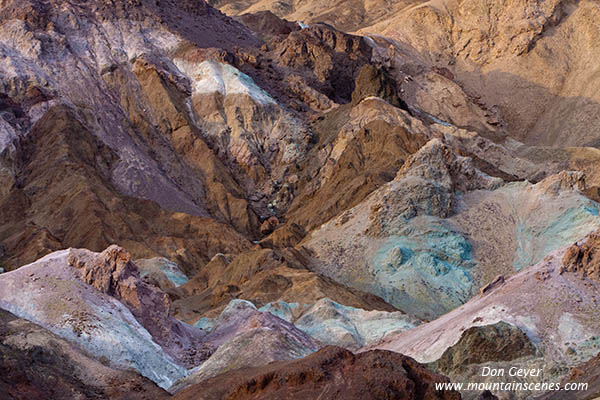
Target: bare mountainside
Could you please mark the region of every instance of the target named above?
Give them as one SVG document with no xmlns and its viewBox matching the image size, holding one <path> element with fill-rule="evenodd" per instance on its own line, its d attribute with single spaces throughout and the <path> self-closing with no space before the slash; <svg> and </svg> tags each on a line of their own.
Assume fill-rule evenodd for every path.
<svg viewBox="0 0 600 400">
<path fill-rule="evenodd" d="M 341 29 L 386 37 L 388 45 L 399 53 L 405 52 L 413 57 L 420 57 L 433 67 L 447 68 L 468 93 L 489 107 L 496 107 L 506 123 L 508 133 L 531 143 L 553 145 L 598 145 L 597 123 L 599 119 L 597 90 L 594 85 L 596 71 L 595 64 L 599 31 L 596 21 L 600 11 L 597 2 L 564 0 L 546 1 L 503 1 L 483 2 L 472 0 L 435 0 L 431 1 L 356 2 L 351 4 L 313 1 L 300 2 L 240 2 L 218 1 L 214 4 L 228 14 L 235 15 L 262 10 L 269 10 L 281 16 L 306 23 L 327 22 Z M 397 68 L 406 70 L 413 64 L 404 57 L 393 60 Z"/>
<path fill-rule="evenodd" d="M 593 392 L 598 386 L 598 265 L 600 217 L 599 124 L 595 89 L 598 3 L 590 1 L 383 1 L 317 2 L 126 0 L 0 0 L 0 372 L 0 387 L 9 399 L 299 398 L 420 399 L 528 398 L 554 395 L 538 391 L 499 392 L 440 390 L 435 384 L 478 380 L 482 366 L 535 368 L 544 371 L 544 381 L 573 382 L 584 376 Z M 522 383 L 536 383 L 540 378 L 529 376 Z"/>
</svg>

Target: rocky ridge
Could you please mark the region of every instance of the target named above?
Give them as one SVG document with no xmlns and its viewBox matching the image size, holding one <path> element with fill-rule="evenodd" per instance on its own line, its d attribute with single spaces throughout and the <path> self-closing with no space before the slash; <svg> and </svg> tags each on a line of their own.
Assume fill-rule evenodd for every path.
<svg viewBox="0 0 600 400">
<path fill-rule="evenodd" d="M 421 325 L 409 331 L 390 336 L 370 348 L 378 348 L 397 351 L 401 349 L 403 353 L 414 356 L 421 362 L 448 362 L 442 360 L 445 352 L 453 353 L 452 346 L 462 347 L 461 338 L 472 335 L 472 331 L 466 332 L 473 327 L 484 327 L 502 322 L 510 324 L 526 334 L 530 344 L 525 340 L 510 353 L 501 352 L 491 356 L 492 346 L 485 346 L 485 350 L 472 354 L 476 357 L 483 357 L 486 353 L 495 359 L 493 363 L 485 363 L 485 358 L 481 358 L 481 364 L 462 366 L 448 373 L 456 380 L 475 375 L 485 365 L 496 367 L 513 366 L 542 369 L 545 379 L 559 379 L 568 375 L 569 367 L 598 354 L 598 322 L 589 312 L 598 306 L 597 282 L 582 278 L 575 273 L 561 273 L 562 260 L 567 250 L 567 246 L 552 253 L 539 263 L 513 276 L 490 291 L 475 297 L 462 306 L 429 323 Z M 497 382 L 497 377 L 477 378 L 483 382 Z M 505 363 L 501 362 L 510 354 L 518 359 Z M 535 393 L 519 393 L 526 398 Z M 555 293 L 564 293 L 565 297 L 557 297 Z M 535 352 L 531 352 L 531 344 L 535 348 Z M 468 352 L 462 357 L 468 357 Z"/>
<path fill-rule="evenodd" d="M 232 357 L 238 357 L 242 348 L 249 352 L 249 347 L 244 338 L 254 336 L 264 340 L 262 333 L 268 332 L 274 336 L 269 345 L 274 351 L 271 360 L 293 359 L 315 351 L 321 346 L 309 336 L 291 325 L 269 313 L 259 313 L 252 305 L 250 313 L 240 313 L 241 308 L 234 305 L 225 310 L 215 327 L 210 333 L 198 327 L 193 327 L 172 318 L 170 298 L 157 287 L 140 279 L 137 266 L 131 262 L 129 254 L 115 245 L 100 253 L 74 249 L 53 253 L 32 264 L 0 276 L 0 303 L 2 307 L 42 326 L 58 336 L 82 348 L 85 352 L 117 369 L 134 369 L 166 390 L 177 381 L 189 375 L 192 368 L 202 364 L 202 371 L 210 370 L 213 375 L 223 371 L 223 366 L 233 369 Z M 264 357 L 264 342 L 258 342 L 253 350 L 259 355 L 252 359 L 242 357 L 247 366 L 258 366 L 270 361 Z"/>
<path fill-rule="evenodd" d="M 600 278 L 600 265 L 597 252 L 600 238 L 597 231 L 588 235 L 581 244 L 577 243 L 575 244 L 567 250 L 562 261 L 563 265 L 560 271 L 573 273 L 577 272 L 581 274 L 582 278 L 587 278 L 598 281 Z"/>
<path fill-rule="evenodd" d="M 373 351 L 356 355 L 344 349 L 333 347 L 327 347 L 317 353 L 298 361 L 274 363 L 264 370 L 240 370 L 215 378 L 225 382 L 216 383 L 210 380 L 182 391 L 175 396 L 176 399 L 241 399 L 261 397 L 267 399 L 285 398 L 298 399 L 319 395 L 326 399 L 334 399 L 342 395 L 360 399 L 406 398 L 415 399 L 460 399 L 458 392 L 437 392 L 434 388 L 434 382 L 445 382 L 444 377 L 429 372 L 413 360 L 395 353 L 379 351 Z"/>
</svg>

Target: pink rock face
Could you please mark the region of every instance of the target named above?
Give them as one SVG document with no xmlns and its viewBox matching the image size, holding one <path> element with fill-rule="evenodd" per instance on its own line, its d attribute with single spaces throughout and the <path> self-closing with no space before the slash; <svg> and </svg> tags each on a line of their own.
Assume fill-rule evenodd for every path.
<svg viewBox="0 0 600 400">
<path fill-rule="evenodd" d="M 77 269 L 80 279 L 100 291 L 115 298 L 127 306 L 135 317 L 148 331 L 156 342 L 164 348 L 167 353 L 184 366 L 189 367 L 196 365 L 206 359 L 211 351 L 201 344 L 203 334 L 198 330 L 190 327 L 171 317 L 170 311 L 171 303 L 168 295 L 158 288 L 145 282 L 140 278 L 138 268 L 131 260 L 130 254 L 120 246 L 113 245 L 99 254 L 82 249 L 71 249 L 68 259 L 69 264 Z"/>
<path fill-rule="evenodd" d="M 145 309 L 147 302 L 143 282 L 133 275 L 121 282 L 110 277 L 117 267 L 114 263 L 101 264 L 94 272 L 87 270 L 100 281 L 109 282 L 105 289 L 115 288 L 126 283 L 136 285 L 141 300 L 141 310 L 129 306 L 125 303 L 87 283 L 82 278 L 81 272 L 94 265 L 92 260 L 102 260 L 105 254 L 68 249 L 53 253 L 33 263 L 11 272 L 0 275 L 0 307 L 21 318 L 26 319 L 45 328 L 64 339 L 90 356 L 113 368 L 124 370 L 135 370 L 164 389 L 170 387 L 174 382 L 187 374 L 186 366 L 197 364 L 204 358 L 201 353 L 202 346 L 198 345 L 202 337 L 202 332 L 188 327 L 162 313 L 160 322 L 148 317 Z M 73 259 L 79 254 L 85 255 L 89 265 L 81 258 L 80 269 L 70 265 L 69 258 Z M 124 263 L 126 267 L 135 272 L 135 266 Z M 167 331 L 171 331 L 170 336 L 165 336 Z M 165 325 L 160 331 L 160 323 Z"/>
<path fill-rule="evenodd" d="M 238 299 L 232 301 L 214 322 L 214 327 L 205 338 L 205 343 L 212 345 L 216 350 L 209 359 L 197 368 L 193 369 L 188 377 L 184 378 L 171 387 L 169 391 L 173 393 L 191 385 L 197 384 L 207 379 L 237 368 L 247 368 L 265 366 L 274 361 L 291 360 L 304 357 L 322 348 L 322 344 L 290 323 L 279 318 L 268 312 L 259 312 L 251 302 Z"/>
<path fill-rule="evenodd" d="M 600 328 L 600 319 L 587 317 L 597 311 L 600 304 L 597 294 L 600 289 L 600 283 L 593 280 L 583 280 L 575 274 L 561 272 L 565 258 L 571 250 L 564 248 L 550 254 L 541 262 L 505 280 L 503 284 L 495 287 L 490 291 L 475 297 L 465 304 L 431 322 L 418 326 L 411 330 L 394 335 L 390 335 L 374 346 L 368 347 L 396 351 L 414 357 L 420 362 L 431 362 L 440 358 L 446 349 L 456 344 L 460 339 L 462 334 L 469 328 L 495 324 L 502 321 L 522 329 L 544 354 L 544 365 L 551 365 L 552 361 L 574 364 L 584 361 L 597 354 L 597 349 L 589 344 L 595 341 Z M 570 351 L 571 346 L 576 352 Z"/>
</svg>

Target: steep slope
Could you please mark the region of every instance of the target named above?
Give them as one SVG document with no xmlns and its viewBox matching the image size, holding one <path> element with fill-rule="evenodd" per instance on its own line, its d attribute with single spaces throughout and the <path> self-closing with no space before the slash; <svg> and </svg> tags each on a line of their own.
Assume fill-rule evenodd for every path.
<svg viewBox="0 0 600 400">
<path fill-rule="evenodd" d="M 544 260 L 506 280 L 498 282 L 462 306 L 429 323 L 421 325 L 409 331 L 390 336 L 374 347 L 403 352 L 414 357 L 421 362 L 430 362 L 440 359 L 449 348 L 457 343 L 469 328 L 490 325 L 503 321 L 521 329 L 540 353 L 535 357 L 513 361 L 509 364 L 531 368 L 542 368 L 545 379 L 557 379 L 568 372 L 568 368 L 598 355 L 598 333 L 600 328 L 592 310 L 596 309 L 600 300 L 597 295 L 599 281 L 569 271 L 567 253 L 573 252 L 566 247 L 549 254 Z M 481 365 L 470 368 L 465 376 L 473 376 Z M 509 365 L 499 363 L 504 359 L 496 355 L 495 366 Z M 497 381 L 493 377 L 487 381 Z M 520 395 L 527 397 L 526 392 Z"/>
<path fill-rule="evenodd" d="M 356 98 L 365 88 L 359 86 L 355 88 L 355 100 L 352 105 L 343 106 L 326 114 L 314 126 L 320 140 L 315 149 L 309 156 L 306 167 L 299 175 L 298 195 L 291 204 L 286 216 L 293 222 L 303 227 L 308 231 L 318 226 L 347 209 L 359 203 L 374 190 L 392 179 L 405 160 L 425 143 L 431 133 L 419 120 L 411 119 L 407 112 L 398 107 L 394 107 L 385 100 L 367 95 Z"/>
<path fill-rule="evenodd" d="M 9 265 L 16 267 L 57 249 L 72 246 L 88 247 L 98 251 L 115 241 L 128 242 L 137 256 L 178 256 L 170 249 L 179 240 L 181 262 L 188 271 L 204 263 L 218 251 L 245 248 L 244 240 L 226 227 L 215 230 L 232 234 L 219 245 L 201 233 L 203 225 L 216 223 L 205 219 L 210 216 L 245 233 L 252 233 L 258 218 L 249 208 L 244 192 L 203 140 L 199 139 L 193 116 L 186 107 L 185 84 L 178 75 L 147 62 L 168 63 L 167 54 L 185 43 L 193 47 L 216 45 L 232 47 L 233 43 L 251 45 L 259 44 L 242 25 L 234 23 L 201 2 L 190 3 L 172 2 L 159 7 L 153 2 L 121 2 L 116 7 L 87 2 L 74 7 L 62 1 L 47 3 L 32 1 L 25 3 L 4 2 L 0 8 L 2 61 L 2 130 L 2 208 L 4 212 L 2 240 Z M 131 221 L 156 220 L 155 243 L 150 245 L 130 232 L 120 219 Z M 184 245 L 182 230 L 195 229 L 206 240 L 193 240 Z M 74 216 L 86 222 L 80 225 L 102 227 L 88 232 L 69 225 Z M 153 201 L 169 214 L 147 201 L 124 201 L 126 195 Z M 50 189 L 59 187 L 71 190 L 65 197 Z M 26 225 L 28 229 L 16 231 L 10 228 L 14 224 Z M 169 139 L 176 130 L 179 141 Z M 175 210 L 189 215 L 170 215 Z M 126 215 L 119 219 L 117 208 Z M 54 215 L 43 214 L 49 208 Z"/>
<path fill-rule="evenodd" d="M 360 70 L 371 63 L 372 49 L 364 38 L 349 35 L 322 24 L 306 29 L 290 29 L 286 22 L 263 15 L 247 23 L 257 28 L 257 34 L 202 3 L 131 1 L 109 6 L 91 2 L 76 6 L 59 0 L 48 3 L 30 1 L 21 8 L 8 1 L 0 7 L 2 63 L 0 137 L 0 179 L 3 184 L 0 199 L 3 211 L 2 258 L 12 269 L 62 247 L 77 246 L 99 251 L 116 241 L 130 248 L 136 258 L 162 256 L 177 261 L 190 276 L 218 252 L 237 254 L 249 244 L 225 224 L 251 240 L 260 238 L 259 225 L 273 215 L 283 216 L 296 196 L 300 179 L 311 179 L 296 173 L 311 161 L 305 159 L 317 140 L 309 120 L 319 113 L 350 102 Z M 151 220 L 154 231 L 149 240 L 135 235 L 132 221 Z M 74 214 L 88 226 L 101 226 L 89 232 L 71 225 Z M 34 190 L 38 188 L 68 187 L 72 191 L 64 198 L 52 190 Z M 216 243 L 205 234 L 210 231 L 226 232 Z M 395 87 L 384 81 L 389 98 L 395 97 Z M 62 144 L 57 152 L 46 151 L 54 140 Z M 386 74 L 378 69 L 373 79 Z M 189 225 L 192 232 L 181 233 Z M 202 224 L 213 225 L 205 231 Z M 76 204 L 76 211 L 66 204 Z"/>
<path fill-rule="evenodd" d="M 19 318 L 3 310 L 0 310 L 0 351 L 2 355 L 0 362 L 0 388 L 3 398 L 13 400 L 46 399 L 67 400 L 75 398 L 88 399 L 103 399 L 162 400 L 170 397 L 167 393 L 150 381 L 132 372 L 112 369 L 104 364 L 91 358 L 84 353 L 73 347 L 71 343 L 39 326 Z"/>
<path fill-rule="evenodd" d="M 306 254 L 292 249 L 283 250 L 257 249 L 237 256 L 217 255 L 197 274 L 189 281 L 176 290 L 170 292 L 176 299 L 173 304 L 176 317 L 191 324 L 195 323 L 203 316 L 213 316 L 225 308 L 232 299 L 244 299 L 250 301 L 260 308 L 269 303 L 277 301 L 298 302 L 305 304 L 311 304 L 320 298 L 330 298 L 343 304 L 370 310 L 374 309 L 389 311 L 395 309 L 379 297 L 337 283 L 310 270 L 311 266 Z"/>
<path fill-rule="evenodd" d="M 187 374 L 185 365 L 195 365 L 205 357 L 200 346 L 202 333 L 188 328 L 169 316 L 169 302 L 164 293 L 140 280 L 134 265 L 127 261 L 128 255 L 118 248 L 111 248 L 100 254 L 83 251 L 68 250 L 52 253 L 37 262 L 0 276 L 0 304 L 2 308 L 38 324 L 82 348 L 95 358 L 102 358 L 112 367 L 122 369 L 135 369 L 165 389 Z"/>
<path fill-rule="evenodd" d="M 415 0 L 394 0 L 390 1 L 376 0 L 328 1 L 310 1 L 288 0 L 281 1 L 265 0 L 246 0 L 242 1 L 220 0 L 211 0 L 208 2 L 228 15 L 241 15 L 268 10 L 283 18 L 308 24 L 325 22 L 345 31 L 354 31 L 361 27 L 369 26 L 392 13 L 401 10 L 409 5 L 419 2 Z"/>
<path fill-rule="evenodd" d="M 460 394 L 436 392 L 432 383 L 447 380 L 404 356 L 370 349 L 381 348 L 405 353 L 460 382 L 471 380 L 482 366 L 540 368 L 549 380 L 569 379 L 567 371 L 598 354 L 598 234 L 564 248 L 600 227 L 600 180 L 595 62 L 598 6 L 593 0 L 445 0 L 259 1 L 131 0 L 122 1 L 8 0 L 0 3 L 0 308 L 39 325 L 39 329 L 0 313 L 0 338 L 11 359 L 0 367 L 24 366 L 23 374 L 12 371 L 19 397 L 36 392 L 56 370 L 58 387 L 88 396 L 122 398 L 121 388 L 109 389 L 109 382 L 138 389 L 140 397 L 166 395 L 145 379 L 181 398 L 355 398 L 460 398 Z M 41 337 L 42 360 L 29 350 L 35 337 L 18 338 L 13 327 L 1 328 L 3 319 Z M 26 364 L 41 361 L 39 375 Z M 539 393 L 522 392 L 514 396 L 527 399 Z M 595 378 L 595 363 L 591 359 L 589 378 Z M 469 400 L 481 393 L 464 393 Z"/>
<path fill-rule="evenodd" d="M 77 118 L 75 112 L 65 106 L 56 106 L 49 109 L 20 143 L 14 163 L 14 180 L 2 200 L 0 236 L 9 265 L 18 266 L 28 261 L 33 261 L 49 252 L 70 246 L 84 247 L 99 251 L 116 242 L 124 244 L 138 256 L 166 256 L 176 260 L 189 271 L 219 252 L 226 251 L 235 252 L 250 248 L 249 242 L 229 226 L 206 217 L 164 211 L 154 202 L 123 196 L 110 181 L 110 177 L 119 162 L 117 154 L 92 135 Z"/>
<path fill-rule="evenodd" d="M 375 192 L 363 202 L 315 230 L 301 244 L 314 251 L 316 270 L 348 286 L 354 286 L 379 296 L 404 311 L 422 318 L 431 319 L 451 310 L 468 300 L 479 288 L 500 274 L 509 275 L 541 260 L 546 254 L 571 242 L 598 228 L 600 221 L 597 204 L 583 196 L 579 191 L 577 174 L 566 174 L 550 177 L 536 185 L 521 183 L 502 184 L 502 179 L 491 177 L 477 170 L 470 159 L 457 156 L 450 147 L 435 138 L 408 159 L 394 180 Z"/>
<path fill-rule="evenodd" d="M 597 2 L 561 0 L 547 1 L 495 1 L 484 3 L 469 0 L 461 1 L 423 1 L 418 5 L 388 16 L 380 22 L 362 30 L 383 35 L 396 41 L 399 47 L 420 54 L 433 66 L 450 69 L 456 81 L 488 108 L 496 108 L 506 125 L 506 133 L 531 144 L 541 143 L 554 146 L 596 146 L 598 142 L 598 105 L 596 69 L 592 67 L 597 47 L 599 30 L 595 22 L 600 12 Z M 399 59 L 397 66 L 401 68 L 408 61 Z"/>
<path fill-rule="evenodd" d="M 481 109 L 484 113 L 477 124 L 487 130 L 496 128 L 478 124 L 482 121 L 501 126 L 501 131 L 529 144 L 542 144 L 554 146 L 597 146 L 598 106 L 596 68 L 591 68 L 597 48 L 599 30 L 595 23 L 600 9 L 595 1 L 554 0 L 550 1 L 494 1 L 483 3 L 475 0 L 393 1 L 354 1 L 350 7 L 346 2 L 245 1 L 235 2 L 223 0 L 212 3 L 228 14 L 236 15 L 263 10 L 270 10 L 289 19 L 308 23 L 325 22 L 344 30 L 372 36 L 386 60 L 399 77 L 410 77 L 402 85 L 405 96 L 412 103 L 443 120 L 459 108 Z M 434 92 L 451 103 L 450 107 L 435 99 Z M 462 105 L 456 94 L 464 91 Z M 458 125 L 466 127 L 464 118 Z"/>
</svg>

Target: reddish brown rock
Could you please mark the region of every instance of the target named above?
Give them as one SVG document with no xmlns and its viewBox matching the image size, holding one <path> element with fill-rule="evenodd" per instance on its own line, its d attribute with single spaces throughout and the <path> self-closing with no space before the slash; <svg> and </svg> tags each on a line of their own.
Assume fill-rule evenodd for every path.
<svg viewBox="0 0 600 400">
<path fill-rule="evenodd" d="M 95 253 L 85 250 L 71 249 L 68 259 L 69 264 L 77 269 L 82 280 L 102 292 L 115 298 L 127 306 L 135 317 L 148 331 L 156 342 L 162 346 L 171 356 L 184 365 L 190 367 L 196 365 L 207 357 L 211 350 L 202 345 L 202 335 L 171 317 L 171 302 L 167 294 L 163 292 L 157 287 L 150 284 L 141 279 L 136 265 L 132 263 L 130 254 L 114 244 L 101 253 Z"/>
<path fill-rule="evenodd" d="M 580 274 L 584 278 L 589 278 L 600 282 L 600 232 L 595 232 L 588 235 L 584 241 L 575 244 L 570 247 L 565 254 L 562 260 L 561 273 L 567 272 Z"/>
<path fill-rule="evenodd" d="M 504 276 L 500 275 L 495 278 L 489 283 L 484 286 L 480 289 L 480 294 L 484 295 L 488 293 L 498 287 L 499 287 L 504 284 L 505 280 Z"/>
<path fill-rule="evenodd" d="M 394 106 L 402 108 L 406 110 L 408 109 L 407 105 L 398 97 L 396 81 L 384 70 L 369 64 L 362 66 L 356 80 L 354 90 L 352 94 L 352 103 L 355 105 L 364 99 L 372 96 L 381 98 L 387 101 Z"/>
<path fill-rule="evenodd" d="M 288 35 L 294 31 L 300 30 L 300 28 L 297 24 L 278 17 L 270 11 L 261 11 L 256 13 L 240 15 L 237 19 L 255 32 L 262 34 L 269 38 L 274 36 L 277 37 L 284 35 Z M 267 46 L 264 50 L 268 50 Z"/>
<path fill-rule="evenodd" d="M 126 305 L 140 321 L 144 325 L 148 325 L 148 318 L 155 320 L 152 325 L 169 325 L 167 318 L 169 317 L 170 303 L 168 296 L 156 287 L 149 284 L 140 279 L 137 267 L 132 263 L 130 254 L 121 247 L 114 245 L 108 248 L 101 253 L 92 253 L 86 250 L 72 249 L 69 256 L 69 264 L 78 269 L 82 280 L 100 291 L 116 298 Z M 153 317 L 147 316 L 148 312 L 152 313 Z"/>
<path fill-rule="evenodd" d="M 462 398 L 458 392 L 448 391 L 436 391 L 434 386 L 436 382 L 449 382 L 448 378 L 428 371 L 425 367 L 410 358 L 397 353 L 382 351 L 372 351 L 355 355 L 348 351 L 337 347 L 326 347 L 321 351 L 299 360 L 273 363 L 261 369 L 241 369 L 221 375 L 186 389 L 176 394 L 175 400 L 218 399 L 236 400 L 249 399 L 307 399 L 318 398 L 323 400 L 330 399 L 398 399 L 431 400 L 435 399 L 456 400 Z"/>
<path fill-rule="evenodd" d="M 264 221 L 260 228 L 260 233 L 264 235 L 267 235 L 271 233 L 276 229 L 279 224 L 279 221 L 277 217 L 273 216 L 270 217 Z"/>
<path fill-rule="evenodd" d="M 250 248 L 250 242 L 229 225 L 207 217 L 166 211 L 153 201 L 133 198 L 120 194 L 110 181 L 110 175 L 118 160 L 117 154 L 105 145 L 81 123 L 73 110 L 58 105 L 47 111 L 33 127 L 28 136 L 19 142 L 12 167 L 18 170 L 18 182 L 0 192 L 0 241 L 4 249 L 4 261 L 12 269 L 31 262 L 55 250 L 72 247 L 101 251 L 113 243 L 121 243 L 137 258 L 162 256 L 177 262 L 186 273 L 192 274 L 218 252 L 236 253 L 240 250 Z M 215 189 L 210 191 L 215 203 L 225 204 L 238 221 L 248 221 L 247 203 L 238 204 L 218 182 L 211 182 Z"/>
<path fill-rule="evenodd" d="M 280 248 L 293 247 L 299 243 L 303 239 L 306 234 L 305 230 L 300 226 L 294 223 L 288 223 L 276 229 L 268 236 L 260 242 L 260 246 L 267 248 Z"/>
<path fill-rule="evenodd" d="M 307 76 L 307 80 L 314 83 L 317 88 L 331 99 L 337 102 L 345 103 L 350 102 L 354 85 L 354 81 L 361 67 L 370 61 L 372 50 L 364 38 L 344 33 L 324 24 L 319 24 L 299 31 L 293 32 L 277 46 L 278 60 L 285 66 L 296 70 L 310 72 Z"/>
<path fill-rule="evenodd" d="M 221 311 L 231 300 L 236 298 L 249 300 L 259 308 L 271 302 L 279 300 L 304 304 L 311 304 L 322 298 L 329 298 L 341 304 L 369 310 L 395 311 L 395 309 L 377 296 L 339 284 L 333 280 L 310 271 L 310 263 L 308 255 L 304 252 L 291 249 L 270 249 L 266 248 L 247 252 L 234 257 L 223 255 L 217 255 L 196 275 L 191 280 L 172 292 L 178 298 L 173 302 L 174 316 L 188 323 L 194 323 L 202 316 L 211 316 Z"/>
<path fill-rule="evenodd" d="M 301 226 L 308 232 L 346 210 L 357 205 L 376 189 L 393 179 L 407 158 L 427 142 L 426 137 L 405 124 L 406 112 L 381 100 L 373 99 L 363 101 L 356 106 L 345 105 L 328 112 L 315 122 L 314 129 L 320 139 L 316 149 L 322 150 L 309 154 L 300 177 L 298 194 L 293 200 L 286 216 L 288 220 Z"/>
<path fill-rule="evenodd" d="M 464 370 L 469 364 L 480 364 L 488 362 L 511 361 L 522 357 L 534 355 L 537 351 L 525 333 L 517 327 L 503 322 L 491 325 L 472 327 L 463 332 L 459 341 L 444 352 L 442 357 L 434 363 L 443 373 L 455 375 L 459 371 Z"/>
</svg>

